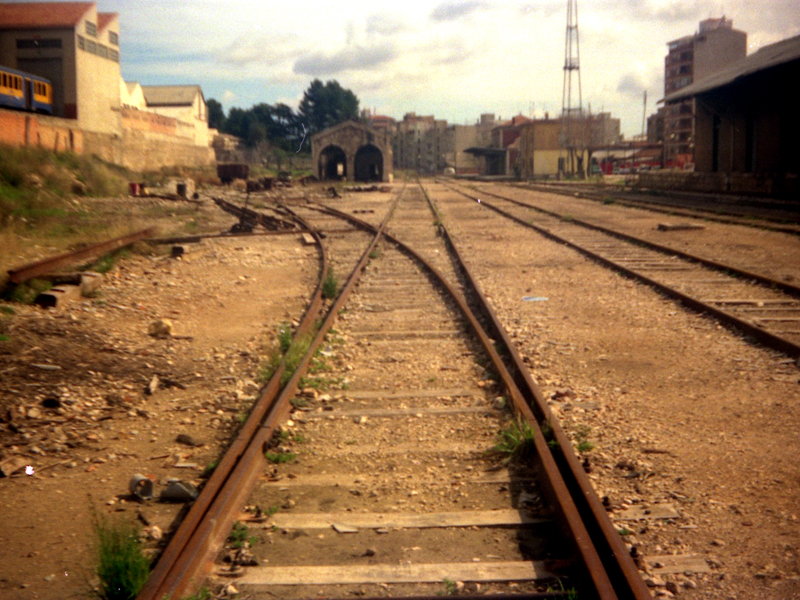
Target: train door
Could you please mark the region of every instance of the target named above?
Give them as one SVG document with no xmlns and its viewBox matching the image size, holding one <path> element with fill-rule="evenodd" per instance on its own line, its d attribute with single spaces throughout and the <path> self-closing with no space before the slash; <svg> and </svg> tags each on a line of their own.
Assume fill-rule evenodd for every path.
<svg viewBox="0 0 800 600">
<path fill-rule="evenodd" d="M 26 110 L 32 110 L 33 108 L 34 91 L 32 78 L 27 77 L 23 77 L 23 93 L 25 104 Z"/>
</svg>

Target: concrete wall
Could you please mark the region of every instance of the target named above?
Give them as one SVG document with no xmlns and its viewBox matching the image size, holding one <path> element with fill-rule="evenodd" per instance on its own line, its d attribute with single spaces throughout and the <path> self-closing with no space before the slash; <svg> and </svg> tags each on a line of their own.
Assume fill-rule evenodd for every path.
<svg viewBox="0 0 800 600">
<path fill-rule="evenodd" d="M 109 44 L 109 33 L 119 31 L 118 19 L 114 19 L 110 25 L 93 37 L 86 33 L 85 23 L 92 19 L 97 24 L 97 11 L 90 11 L 90 16 L 78 26 L 77 33 L 84 38 L 82 42 L 79 37 L 76 59 L 77 97 L 78 120 L 84 130 L 105 133 L 119 133 L 121 126 L 116 111 L 120 106 L 120 92 L 119 81 L 121 77 L 119 59 L 114 60 L 108 54 L 109 50 L 118 51 L 118 47 Z"/>
</svg>

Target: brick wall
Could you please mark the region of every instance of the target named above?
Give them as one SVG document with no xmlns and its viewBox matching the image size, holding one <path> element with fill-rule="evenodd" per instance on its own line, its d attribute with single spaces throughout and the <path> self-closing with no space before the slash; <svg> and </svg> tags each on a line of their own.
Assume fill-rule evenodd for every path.
<svg viewBox="0 0 800 600">
<path fill-rule="evenodd" d="M 72 151 L 79 154 L 95 155 L 106 161 L 138 171 L 151 171 L 167 166 L 202 166 L 212 164 L 216 158 L 211 147 L 197 146 L 192 143 L 194 136 L 187 131 L 185 125 L 172 118 L 141 111 L 123 109 L 121 116 L 124 127 L 121 136 L 80 130 L 75 121 L 23 112 L 0 109 L 0 143 L 21 147 L 42 147 L 55 151 Z"/>
<path fill-rule="evenodd" d="M 83 132 L 78 128 L 77 121 L 74 121 L 30 113 L 0 109 L 0 143 L 20 147 L 40 147 L 55 151 L 72 151 L 80 154 L 84 152 L 83 141 Z"/>
</svg>

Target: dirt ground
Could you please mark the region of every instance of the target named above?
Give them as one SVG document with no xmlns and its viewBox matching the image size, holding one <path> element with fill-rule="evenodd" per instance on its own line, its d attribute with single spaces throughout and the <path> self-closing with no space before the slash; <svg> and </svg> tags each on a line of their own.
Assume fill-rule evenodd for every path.
<svg viewBox="0 0 800 600">
<path fill-rule="evenodd" d="M 0 598 L 17 600 L 84 597 L 92 582 L 92 513 L 150 523 L 144 531 L 153 547 L 160 531 L 167 531 L 183 504 L 152 501 L 142 505 L 131 500 L 127 482 L 137 472 L 154 478 L 158 496 L 172 477 L 200 485 L 203 471 L 212 464 L 257 392 L 260 366 L 277 325 L 299 318 L 317 277 L 317 254 L 296 235 L 204 241 L 179 259 L 134 253 L 109 272 L 98 295 L 52 311 L 3 304 L 0 352 L 0 460 L 20 457 L 33 471 L 0 479 Z M 487 221 L 455 198 L 439 204 L 463 235 L 471 264 L 567 430 L 588 430 L 593 479 L 601 496 L 607 495 L 617 509 L 638 504 L 668 502 L 680 512 L 680 519 L 620 523 L 628 541 L 647 555 L 697 554 L 711 567 L 708 574 L 677 579 L 681 585 L 671 592 L 662 584 L 653 594 L 709 599 L 800 598 L 800 479 L 797 468 L 800 422 L 800 371 L 786 357 L 759 347 L 641 286 L 603 269 L 559 245 L 525 234 L 518 226 L 492 224 L 492 236 L 486 234 Z M 793 276 L 799 262 L 794 238 L 757 234 L 746 228 L 715 226 L 692 236 L 706 247 L 742 253 L 751 269 L 762 256 L 788 255 Z M 137 206 L 131 199 L 114 199 L 113 206 L 128 215 L 131 226 L 159 220 L 168 231 L 197 225 L 216 232 L 234 223 L 209 202 L 195 210 Z M 53 252 L 50 246 L 32 250 L 20 243 L 19 252 L 2 254 L 3 270 Z M 154 338 L 147 329 L 160 318 L 172 322 L 172 336 Z M 154 394 L 146 391 L 156 375 Z"/>
<path fill-rule="evenodd" d="M 706 575 L 672 579 L 680 584 L 675 591 L 687 597 L 715 599 L 800 599 L 800 479 L 797 468 L 800 416 L 800 369 L 785 355 L 750 344 L 743 337 L 664 298 L 647 287 L 603 269 L 569 249 L 482 214 L 475 206 L 433 187 L 434 196 L 461 234 L 468 261 L 502 318 L 565 429 L 574 434 L 579 431 L 596 447 L 588 453 L 596 490 L 617 508 L 667 502 L 682 515 L 675 521 L 616 522 L 626 541 L 646 556 L 677 554 L 700 555 L 712 571 Z M 724 256 L 728 264 L 740 264 L 790 280 L 796 279 L 800 256 L 800 244 L 795 237 L 734 226 L 706 224 L 705 230 L 669 234 L 668 242 L 702 255 Z M 607 218 L 639 235 L 655 237 L 654 228 L 666 218 L 631 209 L 604 207 Z M 552 195 L 537 195 L 536 201 L 581 217 L 580 202 Z M 666 596 L 672 593 L 660 585 L 653 592 Z M 595 213 L 602 210 L 596 202 L 586 210 Z"/>
<path fill-rule="evenodd" d="M 135 473 L 154 478 L 156 498 L 166 489 L 169 477 L 199 486 L 203 471 L 218 458 L 224 444 L 242 421 L 259 388 L 258 374 L 278 324 L 299 318 L 317 279 L 317 251 L 303 244 L 299 235 L 210 240 L 186 246 L 187 254 L 176 260 L 162 253 L 150 255 L 131 254 L 107 274 L 97 295 L 51 310 L 5 304 L 2 316 L 4 339 L 0 344 L 0 440 L 3 459 L 21 458 L 31 470 L 0 479 L 0 597 L 10 599 L 86 597 L 94 581 L 92 515 L 147 523 L 148 545 L 155 546 L 160 532 L 167 532 L 183 504 L 152 501 L 143 506 L 131 500 L 129 481 Z M 221 231 L 236 221 L 212 205 L 182 217 L 201 220 L 211 231 Z M 161 338 L 149 334 L 150 324 L 164 319 L 170 322 L 173 334 Z M 166 212 L 163 230 L 173 229 L 177 217 Z M 147 391 L 157 376 L 152 395 Z"/>
</svg>

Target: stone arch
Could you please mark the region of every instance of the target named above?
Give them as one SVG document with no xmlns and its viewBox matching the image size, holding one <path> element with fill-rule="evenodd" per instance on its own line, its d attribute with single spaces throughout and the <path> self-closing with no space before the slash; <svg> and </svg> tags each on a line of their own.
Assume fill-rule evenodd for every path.
<svg viewBox="0 0 800 600">
<path fill-rule="evenodd" d="M 365 144 L 358 149 L 355 155 L 354 162 L 354 180 L 366 182 L 383 180 L 383 168 L 384 158 L 381 150 L 373 144 Z"/>
<path fill-rule="evenodd" d="M 330 144 L 321 151 L 319 157 L 319 179 L 324 180 L 341 180 L 346 176 L 347 170 L 347 157 L 345 151 L 339 146 L 334 144 Z"/>
</svg>

